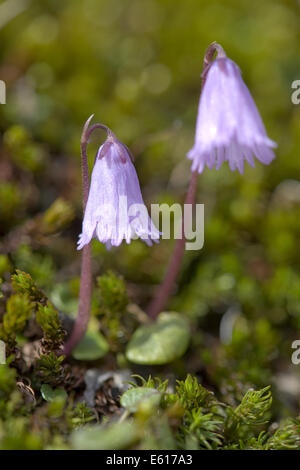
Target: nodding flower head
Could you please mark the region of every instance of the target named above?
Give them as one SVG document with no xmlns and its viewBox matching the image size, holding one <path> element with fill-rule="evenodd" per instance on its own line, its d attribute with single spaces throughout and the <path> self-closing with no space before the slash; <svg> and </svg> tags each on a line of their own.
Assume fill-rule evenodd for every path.
<svg viewBox="0 0 300 470">
<path fill-rule="evenodd" d="M 98 151 L 91 177 L 91 181 L 88 199 L 85 210 L 82 229 L 78 243 L 78 249 L 82 249 L 94 237 L 107 246 L 119 246 L 125 238 L 128 245 L 132 239 L 140 238 L 151 246 L 153 241 L 158 241 L 160 234 L 149 217 L 147 209 L 144 204 L 136 171 L 132 161 L 132 156 L 129 149 L 107 128 L 107 139 Z"/>
<path fill-rule="evenodd" d="M 214 168 L 219 169 L 224 161 L 228 161 L 231 171 L 237 169 L 243 174 L 245 160 L 254 168 L 254 156 L 264 164 L 268 164 L 276 157 L 271 149 L 277 146 L 275 142 L 268 138 L 263 122 L 252 97 L 242 78 L 239 67 L 233 61 L 227 58 L 223 50 L 207 68 L 199 104 L 194 147 L 188 152 L 187 157 L 193 161 L 191 169 L 200 173 L 205 169 L 205 163 L 209 169 Z"/>
</svg>

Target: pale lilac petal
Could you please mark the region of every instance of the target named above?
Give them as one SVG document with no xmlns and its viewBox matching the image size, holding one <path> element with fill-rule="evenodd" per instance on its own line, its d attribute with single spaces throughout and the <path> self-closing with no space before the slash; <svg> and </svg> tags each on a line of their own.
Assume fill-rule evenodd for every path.
<svg viewBox="0 0 300 470">
<path fill-rule="evenodd" d="M 254 154 L 263 164 L 268 164 L 276 157 L 272 150 L 277 144 L 268 137 L 262 120 L 251 95 L 242 78 L 239 67 L 229 58 L 220 58 L 213 61 L 209 69 L 200 99 L 196 127 L 195 142 L 193 147 L 186 156 L 193 161 L 191 171 L 203 172 L 205 165 L 210 169 L 215 166 L 218 170 L 224 161 L 228 161 L 231 171 L 237 170 L 243 174 L 245 160 L 254 167 Z"/>
<path fill-rule="evenodd" d="M 150 219 L 144 204 L 136 171 L 126 147 L 117 140 L 108 140 L 100 148 L 97 155 L 91 177 L 90 190 L 83 221 L 82 233 L 79 237 L 78 249 L 89 243 L 93 237 L 105 244 L 108 250 L 112 246 L 119 246 L 124 239 L 129 244 L 133 238 L 141 237 L 147 244 L 151 244 L 151 240 L 158 241 L 160 234 Z M 145 210 L 145 216 L 141 218 L 137 210 L 133 213 L 130 219 L 128 215 L 130 207 L 139 203 Z"/>
<path fill-rule="evenodd" d="M 247 162 L 254 168 L 255 166 L 254 156 L 252 152 L 248 147 L 244 146 L 243 147 L 243 154 Z"/>
<path fill-rule="evenodd" d="M 217 148 L 217 158 L 216 169 L 219 170 L 222 164 L 225 160 L 225 153 L 224 148 L 225 147 L 221 146 Z"/>
</svg>

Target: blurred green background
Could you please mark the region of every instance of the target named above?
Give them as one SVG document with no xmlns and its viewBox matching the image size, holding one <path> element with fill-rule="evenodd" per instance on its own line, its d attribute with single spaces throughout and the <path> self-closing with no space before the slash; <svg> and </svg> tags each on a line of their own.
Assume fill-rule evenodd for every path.
<svg viewBox="0 0 300 470">
<path fill-rule="evenodd" d="M 261 0 L 230 0 L 226 1 L 176 0 L 8 0 L 0 2 L 0 78 L 7 84 L 7 103 L 0 106 L 1 145 L 0 152 L 0 275 L 7 280 L 16 267 L 29 272 L 60 309 L 70 314 L 76 311 L 80 263 L 80 255 L 76 250 L 76 241 L 81 229 L 81 184 L 79 142 L 83 124 L 93 112 L 96 120 L 107 125 L 132 149 L 146 204 L 182 202 L 190 174 L 190 163 L 184 156 L 193 143 L 203 57 L 206 48 L 214 40 L 222 44 L 229 57 L 236 61 L 263 117 L 269 136 L 278 143 L 277 158 L 268 168 L 258 162 L 255 169 L 247 168 L 244 175 L 230 172 L 225 164 L 219 171 L 207 170 L 199 177 L 197 202 L 205 204 L 205 246 L 200 252 L 187 252 L 176 294 L 168 307 L 190 315 L 198 328 L 194 341 L 196 354 L 192 368 L 206 377 L 207 382 L 229 381 L 226 372 L 238 383 L 260 386 L 272 383 L 284 405 L 297 410 L 300 398 L 299 366 L 291 364 L 291 341 L 300 338 L 300 260 L 298 254 L 300 227 L 300 107 L 291 103 L 292 82 L 300 77 L 300 6 L 298 1 Z M 110 268 L 124 276 L 132 301 L 145 308 L 163 274 L 172 248 L 173 241 L 164 240 L 158 245 L 150 249 L 140 241 L 107 252 L 99 242 L 93 242 L 93 271 L 97 276 Z M 98 133 L 89 147 L 90 164 L 104 135 Z"/>
</svg>

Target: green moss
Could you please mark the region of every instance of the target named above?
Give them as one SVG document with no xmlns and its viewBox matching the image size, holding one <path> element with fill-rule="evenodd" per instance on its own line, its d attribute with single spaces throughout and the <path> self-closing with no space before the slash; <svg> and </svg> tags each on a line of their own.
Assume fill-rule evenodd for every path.
<svg viewBox="0 0 300 470">
<path fill-rule="evenodd" d="M 3 321 L 0 325 L 0 339 L 5 342 L 10 348 L 14 347 L 16 340 L 16 334 L 23 332 L 26 323 L 32 315 L 34 310 L 34 305 L 27 294 L 15 294 L 10 297 L 7 301 L 6 306 L 6 312 L 3 317 Z"/>
<path fill-rule="evenodd" d="M 49 234 L 57 232 L 61 230 L 66 226 L 73 220 L 74 216 L 74 210 L 71 204 L 67 201 L 62 198 L 59 198 L 54 201 L 54 203 L 46 210 L 41 218 L 38 230 L 45 234 Z"/>
<path fill-rule="evenodd" d="M 97 278 L 97 283 L 99 288 L 100 296 L 101 306 L 104 311 L 107 311 L 111 314 L 122 314 L 126 309 L 128 302 L 128 297 L 126 287 L 123 279 L 111 271 L 108 271 L 108 273 Z"/>
<path fill-rule="evenodd" d="M 37 372 L 40 376 L 43 382 L 52 385 L 56 385 L 62 382 L 63 380 L 64 371 L 62 365 L 63 359 L 64 361 L 64 356 L 58 356 L 52 352 L 47 353 L 49 354 L 42 354 L 37 362 Z"/>
<path fill-rule="evenodd" d="M 37 323 L 41 326 L 44 335 L 44 339 L 47 344 L 49 348 L 56 349 L 61 345 L 65 337 L 65 332 L 62 327 L 60 321 L 58 312 L 53 305 L 49 301 L 46 305 L 39 304 L 36 315 L 36 319 Z"/>
<path fill-rule="evenodd" d="M 15 292 L 27 295 L 35 302 L 41 302 L 43 305 L 47 300 L 45 294 L 38 288 L 32 278 L 29 274 L 17 269 L 16 274 L 12 275 L 12 286 Z"/>
</svg>

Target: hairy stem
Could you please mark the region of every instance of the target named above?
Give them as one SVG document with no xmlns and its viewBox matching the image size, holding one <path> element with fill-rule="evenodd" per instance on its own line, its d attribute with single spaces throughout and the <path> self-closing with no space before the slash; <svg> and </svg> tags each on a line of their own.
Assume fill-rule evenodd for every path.
<svg viewBox="0 0 300 470">
<path fill-rule="evenodd" d="M 164 309 L 170 296 L 173 292 L 175 283 L 179 273 L 183 258 L 185 246 L 185 241 L 184 218 L 183 216 L 182 227 L 182 237 L 176 241 L 174 249 L 164 278 L 147 310 L 149 316 L 154 320 L 160 312 Z M 209 68 L 214 56 L 215 52 L 217 52 L 217 56 L 221 58 L 226 56 L 222 47 L 214 41 L 207 49 L 204 57 L 201 89 L 202 91 Z M 192 172 L 184 204 L 190 204 L 194 205 L 196 195 L 198 172 Z"/>
</svg>

